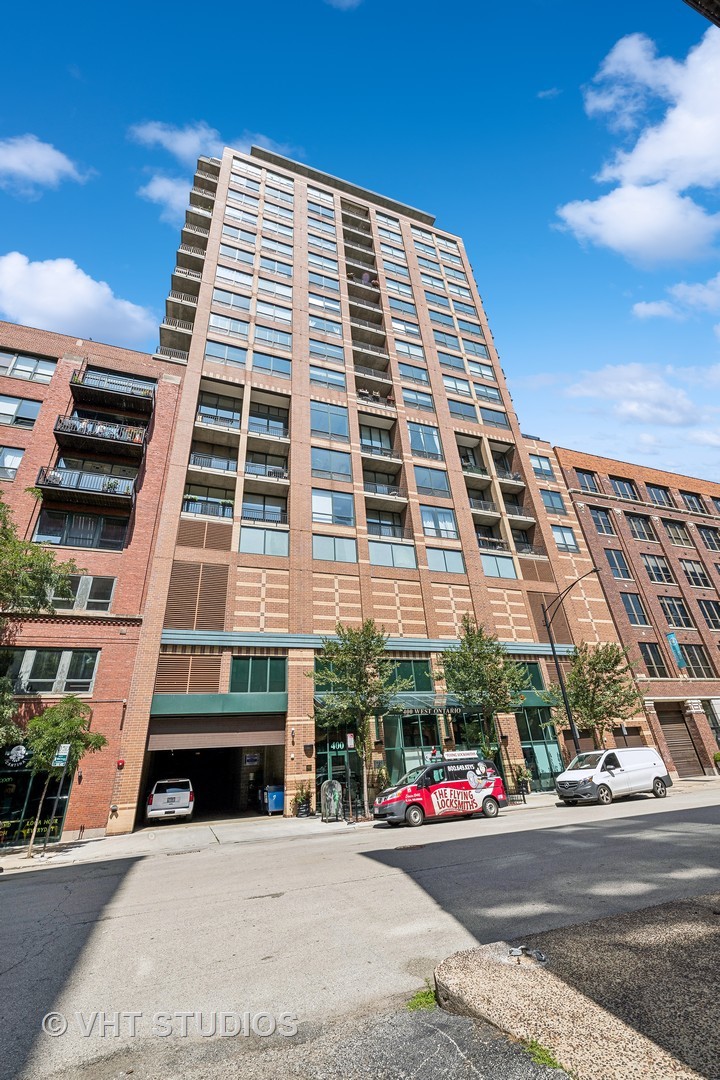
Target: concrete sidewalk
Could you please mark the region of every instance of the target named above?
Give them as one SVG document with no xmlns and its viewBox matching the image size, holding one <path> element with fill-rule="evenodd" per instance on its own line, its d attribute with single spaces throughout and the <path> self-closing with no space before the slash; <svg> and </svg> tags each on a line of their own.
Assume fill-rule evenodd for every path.
<svg viewBox="0 0 720 1080">
<path fill-rule="evenodd" d="M 265 815 L 187 823 L 169 822 L 140 828 L 133 833 L 60 843 L 48 847 L 45 857 L 40 854 L 41 843 L 32 859 L 27 859 L 24 849 L 14 849 L 0 856 L 0 869 L 4 871 L 22 871 L 110 859 L 187 853 L 230 844 L 263 844 L 290 839 L 307 839 L 348 834 L 352 831 L 379 828 L 374 821 L 351 823 L 344 821 L 324 823 L 319 816 L 304 818 L 269 817 Z M 529 793 L 526 803 L 510 804 L 501 814 L 521 815 L 532 810 L 546 809 L 559 804 L 555 792 Z M 677 781 L 669 793 L 670 798 L 716 789 L 720 800 L 720 777 L 683 781 Z"/>
</svg>

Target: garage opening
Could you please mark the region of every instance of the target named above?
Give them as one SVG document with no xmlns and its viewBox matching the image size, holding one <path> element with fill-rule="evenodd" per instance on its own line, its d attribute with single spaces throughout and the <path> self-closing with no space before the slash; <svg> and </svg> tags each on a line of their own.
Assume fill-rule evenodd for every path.
<svg viewBox="0 0 720 1080">
<path fill-rule="evenodd" d="M 147 776 L 144 793 L 144 800 L 157 780 L 188 778 L 191 782 L 195 795 L 193 820 L 259 814 L 263 812 L 262 793 L 265 786 L 282 787 L 284 778 L 285 715 L 258 716 L 208 716 L 156 717 L 151 720 L 148 745 Z"/>
<path fill-rule="evenodd" d="M 679 776 L 686 777 L 702 775 L 704 771 L 701 764 L 685 719 L 681 703 L 664 703 L 655 701 L 654 706 L 671 755 Z"/>
</svg>

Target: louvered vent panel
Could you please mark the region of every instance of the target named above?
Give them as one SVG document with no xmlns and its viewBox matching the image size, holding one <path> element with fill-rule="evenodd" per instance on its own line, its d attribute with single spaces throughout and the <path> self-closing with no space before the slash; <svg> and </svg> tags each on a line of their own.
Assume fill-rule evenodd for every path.
<svg viewBox="0 0 720 1080">
<path fill-rule="evenodd" d="M 220 655 L 210 655 L 206 656 L 192 656 L 188 689 L 192 693 L 218 693 L 220 689 L 220 679 L 221 659 Z"/>
<path fill-rule="evenodd" d="M 227 551 L 231 551 L 232 533 L 232 527 L 230 524 L 209 522 L 206 525 L 206 534 L 204 546 L 208 549 Z"/>
<path fill-rule="evenodd" d="M 194 629 L 201 568 L 200 564 L 194 563 L 175 561 L 172 569 L 167 600 L 164 624 L 165 628 L 184 629 Z M 226 576 L 228 569 L 224 567 Z"/>
<path fill-rule="evenodd" d="M 182 655 L 160 655 L 155 684 L 155 693 L 186 693 L 188 689 L 188 684 L 191 662 L 191 657 Z"/>
<path fill-rule="evenodd" d="M 195 626 L 196 629 L 215 630 L 225 630 L 225 614 L 227 599 L 228 577 L 228 567 L 224 565 L 203 564 Z"/>
<path fill-rule="evenodd" d="M 205 548 L 205 537 L 206 523 L 202 521 L 199 522 L 182 519 L 179 524 L 177 536 L 177 542 L 178 546 L 201 548 Z"/>
</svg>

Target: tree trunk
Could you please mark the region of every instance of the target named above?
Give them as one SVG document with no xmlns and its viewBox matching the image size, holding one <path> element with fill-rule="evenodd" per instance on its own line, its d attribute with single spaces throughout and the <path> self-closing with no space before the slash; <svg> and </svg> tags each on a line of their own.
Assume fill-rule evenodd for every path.
<svg viewBox="0 0 720 1080">
<path fill-rule="evenodd" d="M 30 840 L 26 858 L 32 858 L 33 847 L 42 811 L 44 801 L 51 777 L 49 773 L 48 774 L 42 792 L 34 825 Z"/>
</svg>

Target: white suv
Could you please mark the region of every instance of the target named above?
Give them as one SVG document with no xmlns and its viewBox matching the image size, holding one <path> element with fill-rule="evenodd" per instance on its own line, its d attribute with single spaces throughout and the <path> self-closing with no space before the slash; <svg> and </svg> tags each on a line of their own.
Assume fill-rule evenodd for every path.
<svg viewBox="0 0 720 1080">
<path fill-rule="evenodd" d="M 146 819 L 150 820 L 162 818 L 178 818 L 183 817 L 188 819 L 192 817 L 194 805 L 194 793 L 190 779 L 169 779 L 156 781 L 148 797 L 146 808 Z"/>
</svg>

